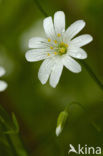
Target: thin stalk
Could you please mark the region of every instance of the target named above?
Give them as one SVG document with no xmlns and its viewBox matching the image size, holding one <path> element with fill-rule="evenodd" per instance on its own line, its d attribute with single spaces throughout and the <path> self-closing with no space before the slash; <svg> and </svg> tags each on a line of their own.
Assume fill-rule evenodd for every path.
<svg viewBox="0 0 103 156">
<path fill-rule="evenodd" d="M 28 155 L 24 148 L 22 144 L 22 142 L 20 138 L 19 134 L 14 133 L 16 134 L 11 133 L 13 134 L 5 134 L 7 140 L 9 145 L 10 145 L 11 150 L 13 155 L 16 156 L 28 156 Z M 6 124 L 5 124 L 1 122 L 0 124 L 1 124 L 4 130 L 8 129 L 7 128 Z"/>
<path fill-rule="evenodd" d="M 8 134 L 4 135 L 6 136 L 8 143 L 9 144 L 13 155 L 18 156 L 13 144 L 12 143 L 12 142 Z"/>
<path fill-rule="evenodd" d="M 103 84 L 102 83 L 98 78 L 89 65 L 84 61 L 80 61 L 80 62 L 84 67 L 92 78 L 100 88 L 103 92 Z M 48 17 L 48 15 L 45 10 L 44 10 L 42 6 L 39 2 L 38 0 L 34 0 L 34 1 L 38 8 L 45 17 Z"/>
<path fill-rule="evenodd" d="M 34 0 L 35 3 L 41 12 L 46 18 L 48 15 L 41 5 L 38 0 Z"/>
<path fill-rule="evenodd" d="M 76 101 L 74 101 L 70 103 L 66 106 L 65 111 L 68 111 L 66 112 L 70 113 L 70 107 L 73 105 L 77 105 L 81 108 L 82 108 L 83 111 L 87 114 L 88 114 L 88 112 L 87 108 L 80 103 Z M 90 119 L 89 120 L 90 124 L 99 132 L 101 131 L 101 128 L 96 124 L 94 120 Z"/>
<path fill-rule="evenodd" d="M 20 137 L 19 134 L 9 134 L 8 136 L 10 141 L 11 141 L 12 144 L 17 155 L 18 156 L 28 156 L 28 155 L 25 149 L 24 150 L 24 145 L 23 145 Z"/>
<path fill-rule="evenodd" d="M 84 61 L 80 61 L 80 62 L 84 67 L 92 78 L 97 84 L 100 88 L 101 89 L 103 90 L 103 84 L 102 83 L 98 78 L 89 65 Z"/>
<path fill-rule="evenodd" d="M 6 133 L 4 132 L 8 131 L 9 128 L 8 123 L 7 125 L 5 121 L 0 115 L 0 124 L 2 125 L 4 134 L 5 135 L 10 146 L 12 152 L 14 156 L 28 156 L 27 152 L 25 151 L 27 150 L 25 150 L 20 137 L 18 133 L 14 133 L 11 131 L 13 133 Z"/>
</svg>

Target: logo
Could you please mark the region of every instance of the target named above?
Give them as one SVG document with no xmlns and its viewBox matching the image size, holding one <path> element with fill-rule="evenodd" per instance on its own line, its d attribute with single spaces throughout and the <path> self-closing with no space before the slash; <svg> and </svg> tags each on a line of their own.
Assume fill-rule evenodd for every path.
<svg viewBox="0 0 103 156">
<path fill-rule="evenodd" d="M 68 145 L 70 146 L 68 153 L 68 154 L 72 153 L 79 154 L 84 154 L 82 155 L 87 154 L 98 154 L 96 155 L 103 153 L 100 151 L 102 151 L 101 147 L 97 146 L 99 147 L 91 147 L 93 146 L 89 147 L 87 145 L 83 146 L 82 147 L 79 143 L 78 146 L 75 148 L 72 144 Z"/>
</svg>

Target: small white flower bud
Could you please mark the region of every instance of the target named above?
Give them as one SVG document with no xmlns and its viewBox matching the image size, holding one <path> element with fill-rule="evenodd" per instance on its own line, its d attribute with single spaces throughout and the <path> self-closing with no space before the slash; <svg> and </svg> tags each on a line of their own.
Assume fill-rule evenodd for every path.
<svg viewBox="0 0 103 156">
<path fill-rule="evenodd" d="M 62 131 L 64 127 L 64 125 L 66 121 L 68 114 L 68 112 L 66 111 L 64 111 L 60 113 L 58 117 L 57 122 L 56 132 L 56 136 L 59 136 Z"/>
<path fill-rule="evenodd" d="M 59 125 L 56 129 L 56 136 L 59 136 L 62 131 L 61 125 Z"/>
</svg>

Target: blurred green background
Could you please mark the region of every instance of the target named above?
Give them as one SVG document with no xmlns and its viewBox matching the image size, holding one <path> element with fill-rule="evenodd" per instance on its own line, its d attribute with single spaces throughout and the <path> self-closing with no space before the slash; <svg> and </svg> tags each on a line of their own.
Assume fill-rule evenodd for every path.
<svg viewBox="0 0 103 156">
<path fill-rule="evenodd" d="M 65 68 L 61 77 L 61 79 L 57 87 L 54 89 L 50 87 L 49 83 L 42 85 L 38 79 L 38 70 L 41 62 L 34 63 L 30 63 L 26 61 L 25 57 L 25 53 L 28 48 L 28 41 L 31 37 L 36 36 L 44 36 L 44 33 L 42 24 L 44 17 L 36 5 L 34 0 L 0 0 L 0 65 L 4 66 L 7 72 L 4 78 L 8 83 L 8 87 L 6 91 L 0 94 L 0 105 L 2 105 L 11 117 L 11 112 L 14 112 L 17 118 L 18 122 L 20 126 L 20 134 L 25 148 L 30 156 L 68 156 L 69 145 L 71 142 L 76 148 L 79 143 L 82 145 L 88 144 L 88 146 L 101 146 L 103 142 L 103 93 L 84 68 L 80 74 L 74 74 L 70 72 Z M 92 68 L 98 76 L 102 82 L 103 76 L 103 0 L 55 0 L 38 0 L 41 4 L 44 9 L 48 14 L 53 16 L 56 11 L 61 10 L 65 12 L 66 16 L 66 20 L 68 21 L 69 25 L 73 22 L 79 19 L 84 19 L 86 22 L 86 26 L 80 34 L 87 33 L 91 34 L 95 40 L 92 43 L 84 47 L 88 54 L 87 62 Z M 83 110 L 82 108 L 77 105 L 72 105 L 66 124 L 60 136 L 56 138 L 55 131 L 57 118 L 60 112 L 64 110 L 65 106 L 73 101 L 78 101 L 88 109 L 88 113 Z M 14 155 L 11 147 L 7 146 L 8 142 L 4 135 L 1 131 L 0 136 L 0 156 L 6 155 L 7 156 L 12 156 Z M 91 124 L 91 120 L 95 122 L 96 126 Z"/>
</svg>

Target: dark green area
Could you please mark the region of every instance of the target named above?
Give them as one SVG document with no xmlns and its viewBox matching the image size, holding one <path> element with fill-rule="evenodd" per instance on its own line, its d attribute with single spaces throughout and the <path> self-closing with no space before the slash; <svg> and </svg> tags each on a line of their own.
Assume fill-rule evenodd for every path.
<svg viewBox="0 0 103 156">
<path fill-rule="evenodd" d="M 38 70 L 41 63 L 42 62 L 32 63 L 27 62 L 25 58 L 25 53 L 27 50 L 28 39 L 34 36 L 43 36 L 43 30 L 42 21 L 44 17 L 43 15 L 37 7 L 34 0 L 0 0 L 0 64 L 4 66 L 7 71 L 7 75 L 3 78 L 8 82 L 8 89 L 4 92 L 0 94 L 0 105 L 2 105 L 11 117 L 11 112 L 15 113 L 18 123 L 16 123 L 14 116 L 15 126 L 20 125 L 20 135 L 23 141 L 26 150 L 30 156 L 64 156 L 68 155 L 69 144 L 71 143 L 76 147 L 80 143 L 83 145 L 88 144 L 88 146 L 102 146 L 103 140 L 103 93 L 84 68 L 80 74 L 74 74 L 65 69 L 64 69 L 58 86 L 54 89 L 50 87 L 49 83 L 43 86 L 38 79 Z M 86 26 L 80 34 L 87 33 L 91 34 L 95 40 L 91 43 L 83 48 L 88 52 L 88 57 L 86 61 L 93 69 L 98 77 L 102 82 L 103 76 L 103 0 L 56 0 L 39 0 L 44 9 L 47 14 L 52 15 L 59 10 L 63 10 L 66 15 L 66 19 L 70 25 L 73 22 L 79 19 L 84 19 L 86 22 Z M 86 112 L 79 106 L 75 104 L 71 107 L 66 124 L 60 136 L 56 138 L 55 131 L 57 118 L 60 112 L 64 110 L 65 106 L 73 101 L 78 101 L 89 110 Z M 0 156 L 6 155 L 7 156 L 16 156 L 12 153 L 14 149 L 10 144 L 7 137 L 8 135 L 4 133 L 5 126 L 4 128 L 0 123 Z M 18 143 L 18 136 L 16 136 L 14 141 L 17 146 Z M 5 120 L 7 124 L 9 124 L 8 116 Z M 21 145 L 18 149 L 18 154 L 21 149 Z M 0 116 L 5 117 L 0 112 Z M 11 124 L 12 119 L 10 119 L 10 126 Z"/>
</svg>

